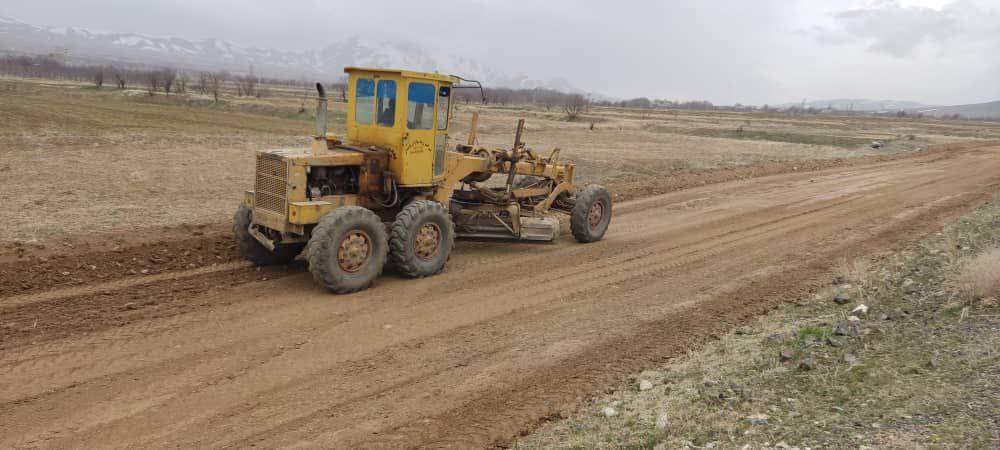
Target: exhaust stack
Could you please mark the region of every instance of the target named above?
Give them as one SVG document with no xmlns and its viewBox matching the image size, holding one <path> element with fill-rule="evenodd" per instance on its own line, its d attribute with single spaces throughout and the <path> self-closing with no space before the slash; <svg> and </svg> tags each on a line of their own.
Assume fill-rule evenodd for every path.
<svg viewBox="0 0 1000 450">
<path fill-rule="evenodd" d="M 316 86 L 318 97 L 316 113 L 316 135 L 312 147 L 313 156 L 318 156 L 321 144 L 326 147 L 328 100 L 324 86 L 317 81 Z"/>
<path fill-rule="evenodd" d="M 316 115 L 316 130 L 318 138 L 325 138 L 327 131 L 327 118 L 328 100 L 324 86 L 320 83 L 316 83 L 316 88 L 318 92 L 318 99 Z"/>
</svg>

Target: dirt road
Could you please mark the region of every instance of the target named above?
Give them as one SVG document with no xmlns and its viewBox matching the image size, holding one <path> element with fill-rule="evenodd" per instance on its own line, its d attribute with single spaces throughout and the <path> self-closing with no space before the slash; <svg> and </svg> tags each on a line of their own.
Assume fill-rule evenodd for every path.
<svg viewBox="0 0 1000 450">
<path fill-rule="evenodd" d="M 551 245 L 461 242 L 445 274 L 428 279 L 406 280 L 388 274 L 371 290 L 348 296 L 329 296 L 316 287 L 301 265 L 262 273 L 236 262 L 190 268 L 169 258 L 167 268 L 142 276 L 89 276 L 85 266 L 76 284 L 31 283 L 25 275 L 6 285 L 0 309 L 5 341 L 0 352 L 0 447 L 427 447 L 482 447 L 509 439 L 632 372 L 657 364 L 781 302 L 793 301 L 827 281 L 827 272 L 840 258 L 874 254 L 912 240 L 992 196 L 1000 187 L 1000 145 L 939 152 L 868 166 L 783 175 L 706 186 L 616 205 L 614 222 L 604 242 L 581 246 L 566 235 Z M 229 253 L 208 243 L 194 248 L 216 258 L 228 262 Z M 124 260 L 161 248 L 117 249 Z M 212 230 L 191 242 L 212 239 Z M 116 257 L 110 253 L 99 258 L 102 264 Z"/>
</svg>

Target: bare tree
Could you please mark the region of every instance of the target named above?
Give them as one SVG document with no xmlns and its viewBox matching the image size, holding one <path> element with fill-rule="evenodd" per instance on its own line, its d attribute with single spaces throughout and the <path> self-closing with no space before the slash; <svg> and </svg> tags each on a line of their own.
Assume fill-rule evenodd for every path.
<svg viewBox="0 0 1000 450">
<path fill-rule="evenodd" d="M 209 72 L 201 72 L 199 75 L 198 89 L 201 94 L 209 94 L 210 92 L 209 88 L 211 75 Z"/>
<path fill-rule="evenodd" d="M 150 71 L 146 73 L 148 93 L 151 97 L 159 89 L 160 83 L 160 78 L 161 74 L 157 71 Z"/>
<path fill-rule="evenodd" d="M 172 69 L 163 69 L 162 72 L 163 88 L 166 95 L 170 94 L 172 89 L 175 85 L 177 77 L 177 72 Z"/>
<path fill-rule="evenodd" d="M 588 108 L 588 100 L 583 95 L 575 94 L 570 96 L 564 104 L 563 107 L 565 113 L 568 121 L 574 121 Z"/>
<path fill-rule="evenodd" d="M 104 72 L 103 68 L 99 68 L 95 71 L 94 78 L 94 82 L 97 88 L 99 89 L 103 86 L 104 80 Z"/>
<path fill-rule="evenodd" d="M 255 96 L 257 89 L 257 78 L 251 74 L 244 76 L 236 77 L 235 82 L 237 89 L 237 96 Z"/>
<path fill-rule="evenodd" d="M 187 87 L 189 80 L 188 74 L 182 72 L 177 76 L 175 92 L 178 94 L 183 94 L 187 92 Z"/>
<path fill-rule="evenodd" d="M 214 102 L 218 103 L 222 86 L 228 77 L 227 72 L 202 72 L 202 79 L 204 80 L 205 90 L 213 95 Z"/>
<path fill-rule="evenodd" d="M 126 89 L 126 76 L 122 70 L 116 70 L 115 74 L 116 86 L 120 89 Z"/>
</svg>

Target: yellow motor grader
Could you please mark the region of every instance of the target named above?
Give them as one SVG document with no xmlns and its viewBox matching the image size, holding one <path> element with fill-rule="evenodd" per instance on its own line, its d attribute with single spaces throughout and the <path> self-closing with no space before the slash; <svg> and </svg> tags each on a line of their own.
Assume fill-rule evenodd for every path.
<svg viewBox="0 0 1000 450">
<path fill-rule="evenodd" d="M 410 277 L 430 276 L 442 271 L 452 252 L 456 237 L 491 238 L 550 241 L 557 237 L 561 222 L 552 213 L 569 214 L 572 234 L 581 243 L 601 240 L 611 220 L 612 198 L 604 187 L 592 184 L 580 189 L 573 184 L 573 162 L 560 160 L 558 148 L 543 157 L 522 143 L 524 120 L 519 121 L 511 149 L 490 149 L 475 145 L 477 114 L 467 143 L 448 148 L 452 94 L 455 89 L 482 87 L 478 82 L 448 75 L 397 70 L 348 67 L 346 135 L 342 138 L 327 132 L 327 98 L 324 87 L 318 83 L 317 130 L 310 149 L 258 151 L 254 191 L 248 191 L 234 218 L 234 231 L 242 256 L 258 265 L 290 263 L 303 249 L 313 278 L 333 293 L 350 293 L 369 287 L 390 261 L 400 273 Z M 495 174 L 504 175 L 501 179 L 489 180 Z"/>
</svg>

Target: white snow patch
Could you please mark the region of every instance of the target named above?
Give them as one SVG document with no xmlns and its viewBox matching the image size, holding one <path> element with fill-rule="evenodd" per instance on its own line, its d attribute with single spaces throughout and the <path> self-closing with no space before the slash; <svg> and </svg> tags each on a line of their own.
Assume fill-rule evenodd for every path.
<svg viewBox="0 0 1000 450">
<path fill-rule="evenodd" d="M 112 43 L 115 45 L 136 46 L 144 43 L 148 45 L 151 43 L 147 40 L 138 36 L 128 36 L 117 39 Z"/>
</svg>

